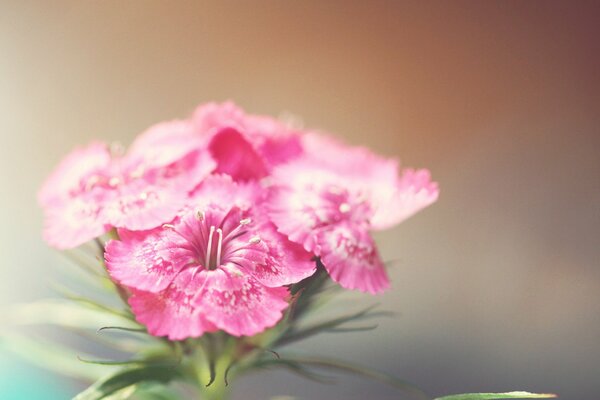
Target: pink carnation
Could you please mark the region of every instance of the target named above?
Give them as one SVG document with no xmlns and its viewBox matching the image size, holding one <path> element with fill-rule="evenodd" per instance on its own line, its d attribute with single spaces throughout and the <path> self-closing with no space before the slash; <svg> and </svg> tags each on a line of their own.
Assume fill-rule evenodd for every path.
<svg viewBox="0 0 600 400">
<path fill-rule="evenodd" d="M 389 280 L 369 231 L 393 226 L 434 202 L 438 196 L 438 185 L 430 180 L 429 171 L 404 169 L 399 176 L 397 162 L 374 155 L 366 148 L 350 147 L 316 134 L 308 134 L 302 139 L 305 153 L 302 157 L 281 166 L 274 170 L 270 199 L 270 216 L 280 232 L 284 233 L 291 240 L 317 255 L 334 280 L 344 287 L 374 293 L 380 293 L 389 287 Z"/>
<path fill-rule="evenodd" d="M 311 275 L 315 269 L 311 254 L 279 233 L 260 211 L 262 192 L 256 184 L 236 184 L 228 176 L 215 176 L 206 180 L 193 195 L 196 200 L 169 225 L 147 232 L 139 233 L 120 231 L 121 240 L 108 242 L 105 258 L 109 272 L 115 280 L 131 289 L 132 295 L 129 302 L 138 320 L 148 327 L 150 333 L 175 340 L 199 336 L 204 333 L 220 329 L 234 336 L 253 335 L 277 323 L 287 305 L 288 291 L 281 286 L 294 283 Z"/>
<path fill-rule="evenodd" d="M 185 204 L 189 192 L 215 168 L 215 163 L 202 147 L 202 138 L 193 134 L 191 123 L 183 121 L 174 121 L 155 125 L 139 137 L 125 155 L 117 154 L 102 143 L 93 143 L 85 148 L 75 150 L 60 164 L 45 182 L 38 195 L 38 199 L 44 210 L 46 219 L 44 237 L 49 244 L 60 249 L 72 248 L 101 235 L 114 227 L 141 230 L 153 228 L 172 219 Z"/>
</svg>

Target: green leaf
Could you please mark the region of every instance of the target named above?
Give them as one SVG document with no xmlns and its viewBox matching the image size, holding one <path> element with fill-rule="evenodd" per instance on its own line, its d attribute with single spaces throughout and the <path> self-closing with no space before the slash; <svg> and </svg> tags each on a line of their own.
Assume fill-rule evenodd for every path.
<svg viewBox="0 0 600 400">
<path fill-rule="evenodd" d="M 303 366 L 324 369 L 333 370 L 358 375 L 371 380 L 386 384 L 400 390 L 410 392 L 423 399 L 431 399 L 422 390 L 411 384 L 386 373 L 366 367 L 357 365 L 343 361 L 331 359 L 314 357 L 294 357 L 286 357 L 285 360 L 297 363 Z"/>
<path fill-rule="evenodd" d="M 533 393 L 521 391 L 512 391 L 514 392 L 498 393 L 471 393 L 451 395 L 440 397 L 434 400 L 490 400 L 513 399 L 525 399 L 554 398 L 557 396 L 554 394 L 543 394 Z"/>
<path fill-rule="evenodd" d="M 105 379 L 95 383 L 87 389 L 76 396 L 73 400 L 98 400 L 105 399 L 109 396 L 114 394 L 121 390 L 137 384 L 149 382 L 159 382 L 165 384 L 174 379 L 181 377 L 181 372 L 172 366 L 158 366 L 154 365 L 137 368 L 122 370 Z"/>
<path fill-rule="evenodd" d="M 389 316 L 393 314 L 384 311 L 374 312 L 372 310 L 379 305 L 373 305 L 360 311 L 354 313 L 311 325 L 307 327 L 297 330 L 293 328 L 284 333 L 273 345 L 279 347 L 298 341 L 302 340 L 315 335 L 333 330 L 348 322 L 356 321 L 379 316 Z"/>
<path fill-rule="evenodd" d="M 60 285 L 53 284 L 53 289 L 66 298 L 73 301 L 94 309 L 104 311 L 121 317 L 134 322 L 135 319 L 132 313 L 127 310 L 119 310 L 105 305 L 99 302 L 94 300 L 77 294 L 73 292 L 69 289 Z"/>
<path fill-rule="evenodd" d="M 99 333 L 106 330 L 113 330 L 129 332 L 142 333 L 147 334 L 147 330 L 144 328 L 134 328 L 115 326 L 105 326 L 100 328 L 96 331 Z"/>
<path fill-rule="evenodd" d="M 253 364 L 251 368 L 268 368 L 272 366 L 281 366 L 289 370 L 289 371 L 302 377 L 319 383 L 326 384 L 330 384 L 336 381 L 331 377 L 316 373 L 310 369 L 298 362 L 294 360 L 288 359 L 273 359 L 271 360 L 263 360 Z"/>
</svg>

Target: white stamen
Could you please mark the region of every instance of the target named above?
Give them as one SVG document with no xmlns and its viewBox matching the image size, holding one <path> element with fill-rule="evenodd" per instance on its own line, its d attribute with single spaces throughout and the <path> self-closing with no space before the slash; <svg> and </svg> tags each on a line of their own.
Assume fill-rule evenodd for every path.
<svg viewBox="0 0 600 400">
<path fill-rule="evenodd" d="M 94 175 L 88 179 L 85 186 L 85 190 L 89 190 L 94 186 L 100 181 L 100 179 L 98 175 Z"/>
<path fill-rule="evenodd" d="M 339 211 L 342 213 L 346 213 L 350 211 L 351 210 L 351 206 L 347 203 L 343 203 L 339 205 Z"/>
<path fill-rule="evenodd" d="M 216 231 L 218 235 L 217 252 L 216 264 L 217 268 L 221 263 L 221 254 L 223 237 L 223 233 L 221 229 L 220 228 L 216 230 Z"/>
<path fill-rule="evenodd" d="M 247 218 L 240 220 L 239 224 L 242 225 L 247 225 L 251 223 L 251 219 L 250 218 Z"/>
<path fill-rule="evenodd" d="M 250 238 L 249 243 L 253 244 L 257 244 L 260 243 L 261 240 L 260 237 L 256 236 L 252 236 L 254 237 Z"/>
<path fill-rule="evenodd" d="M 121 179 L 118 177 L 111 177 L 108 182 L 109 186 L 114 187 L 115 187 L 121 183 Z"/>
<path fill-rule="evenodd" d="M 205 217 L 205 213 L 202 211 L 197 211 L 196 215 L 196 219 L 199 221 L 203 221 Z"/>
<path fill-rule="evenodd" d="M 174 229 L 175 227 L 174 225 L 170 224 L 164 224 L 163 223 L 162 228 L 167 229 Z"/>
<path fill-rule="evenodd" d="M 209 268 L 210 258 L 211 255 L 212 239 L 215 229 L 215 227 L 211 225 L 210 229 L 208 243 L 207 247 L 206 252 L 205 264 L 207 268 Z"/>
</svg>

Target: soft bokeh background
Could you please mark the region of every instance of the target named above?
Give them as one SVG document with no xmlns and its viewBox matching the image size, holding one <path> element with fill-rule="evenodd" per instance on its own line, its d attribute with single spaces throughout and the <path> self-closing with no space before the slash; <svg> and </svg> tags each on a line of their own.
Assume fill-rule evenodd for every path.
<svg viewBox="0 0 600 400">
<path fill-rule="evenodd" d="M 302 347 L 374 366 L 418 384 L 432 394 L 471 391 L 533 390 L 558 392 L 565 400 L 598 398 L 600 352 L 600 12 L 596 2 L 550 2 L 236 1 L 215 2 L 95 1 L 4 1 L 0 1 L 0 218 L 0 306 L 49 295 L 48 283 L 62 259 L 41 241 L 42 215 L 35 202 L 35 191 L 54 165 L 73 147 L 96 138 L 126 142 L 153 122 L 187 115 L 200 101 L 233 99 L 249 111 L 276 115 L 286 110 L 302 117 L 305 125 L 331 130 L 353 144 L 366 144 L 382 154 L 401 157 L 405 165 L 430 168 L 443 189 L 439 203 L 399 227 L 377 236 L 385 259 L 399 259 L 391 273 L 395 288 L 380 299 L 386 308 L 399 312 L 401 317 L 383 322 L 375 332 L 320 337 Z M 398 392 L 353 377 L 336 386 L 316 385 L 279 371 L 249 377 L 237 382 L 237 400 L 290 394 L 302 399 L 398 399 Z M 79 386 L 0 353 L 0 394 L 7 399 L 62 399 L 71 396 Z M 357 296 L 366 305 L 373 299 Z"/>
</svg>

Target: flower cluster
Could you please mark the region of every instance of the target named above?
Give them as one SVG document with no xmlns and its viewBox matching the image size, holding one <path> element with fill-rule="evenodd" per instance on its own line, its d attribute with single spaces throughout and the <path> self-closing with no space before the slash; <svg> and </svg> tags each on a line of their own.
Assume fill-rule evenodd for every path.
<svg viewBox="0 0 600 400">
<path fill-rule="evenodd" d="M 426 170 L 399 169 L 397 161 L 379 157 L 363 147 L 351 147 L 320 133 L 295 129 L 273 118 L 246 114 L 232 103 L 217 104 L 211 103 L 199 107 L 188 119 L 161 123 L 141 134 L 126 151 L 116 146 L 94 143 L 74 151 L 62 161 L 40 190 L 38 199 L 45 212 L 45 241 L 59 249 L 72 248 L 113 231 L 118 238 L 105 244 L 105 262 L 111 277 L 127 291 L 129 304 L 138 321 L 146 326 L 151 334 L 178 340 L 220 330 L 234 336 L 252 336 L 276 324 L 289 304 L 288 287 L 312 275 L 321 263 L 333 280 L 343 287 L 377 294 L 389 287 L 389 280 L 370 231 L 389 228 L 434 202 L 439 189 Z"/>
</svg>

